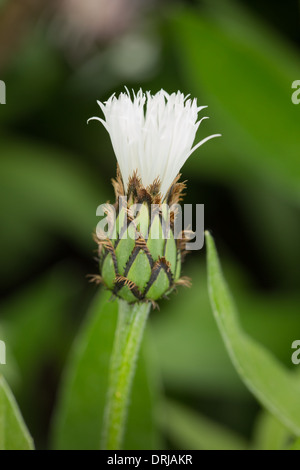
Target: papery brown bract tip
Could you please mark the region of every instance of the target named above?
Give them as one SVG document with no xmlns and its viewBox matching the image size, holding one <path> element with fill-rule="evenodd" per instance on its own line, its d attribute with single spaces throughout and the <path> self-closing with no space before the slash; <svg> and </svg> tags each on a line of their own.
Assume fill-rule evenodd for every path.
<svg viewBox="0 0 300 470">
<path fill-rule="evenodd" d="M 98 274 L 87 274 L 86 276 L 89 280 L 89 282 L 93 283 L 93 282 L 97 284 L 98 285 L 102 283 L 103 282 L 102 277 Z"/>
<path fill-rule="evenodd" d="M 117 166 L 117 170 L 116 179 L 112 178 L 112 183 L 114 190 L 116 199 L 116 203 L 118 203 L 119 197 L 124 196 L 125 194 L 123 181 L 122 179 L 120 169 L 118 164 Z"/>
</svg>

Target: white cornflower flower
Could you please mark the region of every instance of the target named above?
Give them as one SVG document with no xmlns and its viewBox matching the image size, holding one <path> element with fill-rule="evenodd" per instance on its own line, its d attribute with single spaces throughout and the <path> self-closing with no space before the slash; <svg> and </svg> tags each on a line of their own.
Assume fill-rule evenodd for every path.
<svg viewBox="0 0 300 470">
<path fill-rule="evenodd" d="M 163 89 L 153 95 L 149 92 L 145 93 L 141 90 L 131 98 L 129 91 L 122 93 L 117 98 L 114 94 L 104 103 L 98 101 L 105 118 L 93 117 L 88 120 L 97 119 L 104 125 L 110 136 L 120 169 L 125 189 L 127 189 L 129 179 L 136 170 L 145 188 L 159 178 L 161 194 L 163 200 L 172 184 L 187 159 L 196 149 L 209 140 L 221 134 L 216 134 L 208 136 L 193 146 L 197 130 L 202 121 L 208 117 L 203 117 L 198 121 L 198 112 L 207 107 L 203 106 L 198 107 L 196 99 L 190 99 L 180 92 L 169 94 Z"/>
</svg>

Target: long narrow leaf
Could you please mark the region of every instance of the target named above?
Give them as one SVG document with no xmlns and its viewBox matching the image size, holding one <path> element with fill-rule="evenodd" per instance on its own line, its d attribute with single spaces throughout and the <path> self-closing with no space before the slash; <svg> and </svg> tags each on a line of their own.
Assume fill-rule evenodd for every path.
<svg viewBox="0 0 300 470">
<path fill-rule="evenodd" d="M 289 371 L 284 368 L 273 356 L 270 352 L 244 332 L 239 323 L 238 315 L 231 295 L 224 279 L 213 239 L 210 234 L 206 231 L 208 275 L 208 281 L 211 304 L 214 315 L 229 355 L 240 377 L 249 389 L 263 405 L 294 433 L 300 436 L 300 406 L 299 397 L 300 391 L 299 380 Z"/>
</svg>

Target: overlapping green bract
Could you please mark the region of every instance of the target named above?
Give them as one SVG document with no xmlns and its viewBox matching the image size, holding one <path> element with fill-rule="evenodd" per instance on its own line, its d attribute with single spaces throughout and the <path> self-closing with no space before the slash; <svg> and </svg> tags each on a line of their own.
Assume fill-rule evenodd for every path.
<svg viewBox="0 0 300 470">
<path fill-rule="evenodd" d="M 120 209 L 115 224 L 115 231 L 114 238 L 100 242 L 100 270 L 102 281 L 114 294 L 130 303 L 143 300 L 155 301 L 173 290 L 179 278 L 181 266 L 181 251 L 174 237 L 173 227 L 168 227 L 168 221 L 161 207 L 157 206 L 155 213 L 150 216 L 148 204 L 144 202 L 135 220 L 131 217 L 127 206 Z"/>
</svg>

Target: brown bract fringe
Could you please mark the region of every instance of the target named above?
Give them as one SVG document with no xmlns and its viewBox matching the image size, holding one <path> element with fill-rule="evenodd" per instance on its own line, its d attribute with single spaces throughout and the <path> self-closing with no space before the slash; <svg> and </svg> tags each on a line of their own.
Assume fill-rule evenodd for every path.
<svg viewBox="0 0 300 470">
<path fill-rule="evenodd" d="M 113 177 L 112 180 L 111 179 L 114 190 L 116 199 L 117 202 L 120 196 L 124 196 L 125 195 L 123 182 L 122 179 L 120 171 L 119 165 L 117 165 L 117 174 L 115 180 Z"/>
<path fill-rule="evenodd" d="M 127 195 L 128 200 L 131 204 L 147 202 L 149 205 L 154 204 L 159 205 L 164 202 L 171 206 L 171 205 L 180 203 L 185 195 L 184 191 L 186 188 L 186 181 L 182 182 L 179 182 L 181 175 L 179 173 L 174 180 L 164 200 L 162 200 L 162 196 L 160 191 L 161 183 L 159 178 L 157 177 L 152 184 L 146 187 L 143 187 L 141 179 L 136 170 L 128 181 L 127 193 L 125 190 L 119 167 L 117 164 L 117 177 L 112 179 L 112 183 L 114 190 L 116 199 L 116 203 L 118 205 L 119 197 Z"/>
</svg>

